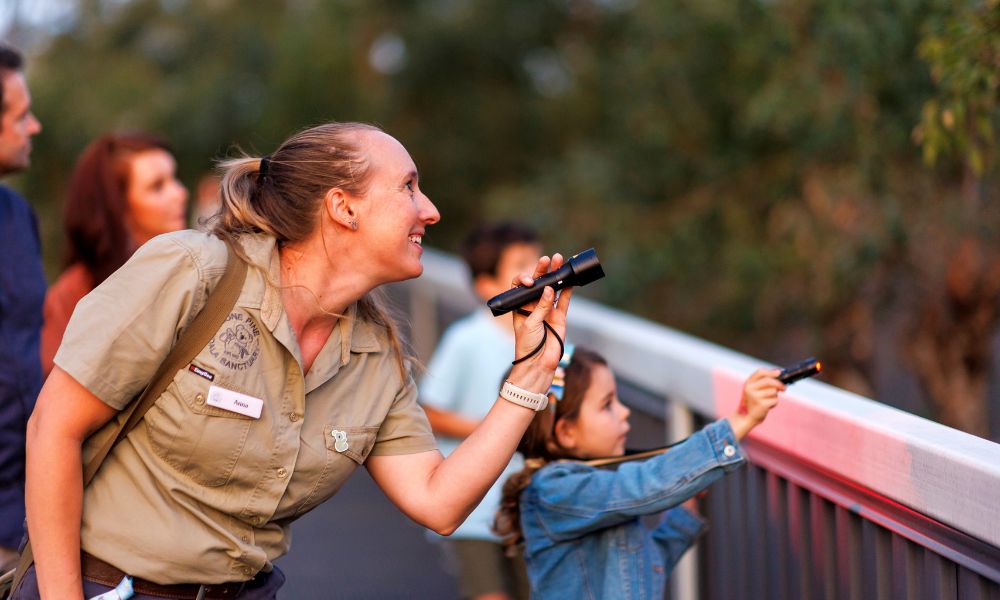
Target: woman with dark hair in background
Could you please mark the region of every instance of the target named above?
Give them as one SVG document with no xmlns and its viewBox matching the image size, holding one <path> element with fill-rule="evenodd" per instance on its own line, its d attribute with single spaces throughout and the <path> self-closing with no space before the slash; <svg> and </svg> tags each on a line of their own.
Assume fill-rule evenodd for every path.
<svg viewBox="0 0 1000 600">
<path fill-rule="evenodd" d="M 184 228 L 188 192 L 176 177 L 176 162 L 165 141 L 146 132 L 107 133 L 92 141 L 80 156 L 70 180 L 64 211 L 64 227 L 66 235 L 66 269 L 49 290 L 45 301 L 41 348 L 43 369 L 46 375 L 51 371 L 54 357 L 76 303 L 125 263 L 136 249 L 154 236 Z"/>
</svg>

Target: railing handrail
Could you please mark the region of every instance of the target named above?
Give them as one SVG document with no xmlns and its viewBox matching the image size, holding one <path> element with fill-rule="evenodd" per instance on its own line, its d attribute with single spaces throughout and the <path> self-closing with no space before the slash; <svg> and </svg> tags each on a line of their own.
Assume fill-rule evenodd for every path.
<svg viewBox="0 0 1000 600">
<path fill-rule="evenodd" d="M 817 381 L 797 382 L 782 398 L 781 405 L 750 436 L 793 456 L 800 457 L 836 475 L 1000 548 L 1000 445 Z M 644 319 L 577 297 L 572 304 L 568 338 L 601 351 L 621 377 L 673 401 L 680 401 L 702 415 L 718 418 L 730 413 L 737 404 L 743 378 L 767 363 Z M 406 283 L 419 295 L 462 310 L 476 306 L 468 289 L 466 268 L 456 257 L 427 248 L 423 260 L 426 269 L 422 277 Z"/>
</svg>

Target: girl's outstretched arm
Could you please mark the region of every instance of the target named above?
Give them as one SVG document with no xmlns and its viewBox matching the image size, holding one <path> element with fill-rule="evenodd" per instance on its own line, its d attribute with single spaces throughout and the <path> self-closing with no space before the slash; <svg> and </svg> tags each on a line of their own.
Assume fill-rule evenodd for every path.
<svg viewBox="0 0 1000 600">
<path fill-rule="evenodd" d="M 779 392 L 786 388 L 776 378 L 780 371 L 760 369 L 750 375 L 744 385 L 741 404 L 736 414 L 711 424 L 663 454 L 642 462 L 624 462 L 616 471 L 604 470 L 569 461 L 555 464 L 536 474 L 530 493 L 536 494 L 545 528 L 555 539 L 571 539 L 595 530 L 615 525 L 638 516 L 659 512 L 677 505 L 699 493 L 721 477 L 744 463 L 745 457 L 737 442 L 765 419 L 769 411 L 777 405 Z"/>
<path fill-rule="evenodd" d="M 567 540 L 630 520 L 638 516 L 656 513 L 677 505 L 692 497 L 729 472 L 745 463 L 745 456 L 739 447 L 728 421 L 720 418 L 665 453 L 641 462 L 625 462 L 615 470 L 607 470 L 572 461 L 557 462 L 536 473 L 531 486 L 525 493 L 532 496 L 527 501 L 537 506 L 538 518 L 542 519 L 545 530 L 556 540 Z"/>
</svg>

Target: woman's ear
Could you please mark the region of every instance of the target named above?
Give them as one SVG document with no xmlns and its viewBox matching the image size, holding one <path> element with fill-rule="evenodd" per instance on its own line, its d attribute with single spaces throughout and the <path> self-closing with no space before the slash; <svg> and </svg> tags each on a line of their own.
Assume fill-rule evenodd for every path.
<svg viewBox="0 0 1000 600">
<path fill-rule="evenodd" d="M 324 197 L 324 204 L 327 214 L 333 222 L 342 226 L 348 229 L 354 230 L 358 230 L 358 211 L 355 205 L 357 199 L 340 188 L 336 187 L 327 191 Z"/>
<path fill-rule="evenodd" d="M 576 445 L 577 430 L 575 422 L 564 419 L 560 419 L 555 422 L 554 431 L 556 440 L 561 447 L 567 450 L 575 449 Z"/>
</svg>

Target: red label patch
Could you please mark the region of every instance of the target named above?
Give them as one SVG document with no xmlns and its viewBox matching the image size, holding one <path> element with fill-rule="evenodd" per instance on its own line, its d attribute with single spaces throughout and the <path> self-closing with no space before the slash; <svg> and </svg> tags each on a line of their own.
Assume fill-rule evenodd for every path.
<svg viewBox="0 0 1000 600">
<path fill-rule="evenodd" d="M 188 370 L 197 375 L 210 381 L 214 381 L 214 374 L 204 369 L 193 364 L 189 364 Z"/>
</svg>

